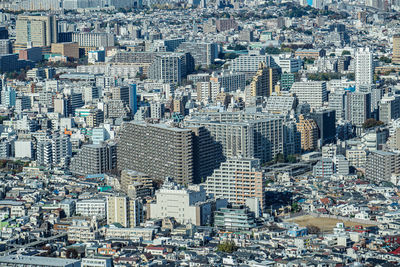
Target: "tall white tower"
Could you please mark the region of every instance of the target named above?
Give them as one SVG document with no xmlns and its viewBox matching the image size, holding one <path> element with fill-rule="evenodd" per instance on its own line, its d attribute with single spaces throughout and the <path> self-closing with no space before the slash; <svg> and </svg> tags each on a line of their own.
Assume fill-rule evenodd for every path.
<svg viewBox="0 0 400 267">
<path fill-rule="evenodd" d="M 373 82 L 373 74 L 374 70 L 373 65 L 373 55 L 369 48 L 361 48 L 357 50 L 355 57 L 355 76 L 356 84 L 359 85 L 371 85 Z"/>
</svg>

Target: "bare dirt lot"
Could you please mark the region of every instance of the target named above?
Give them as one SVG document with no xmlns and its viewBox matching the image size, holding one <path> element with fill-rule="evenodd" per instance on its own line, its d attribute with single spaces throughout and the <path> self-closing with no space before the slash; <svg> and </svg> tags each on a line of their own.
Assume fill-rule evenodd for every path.
<svg viewBox="0 0 400 267">
<path fill-rule="evenodd" d="M 353 227 L 357 225 L 361 225 L 365 227 L 371 226 L 373 225 L 366 224 L 356 223 L 358 222 L 345 221 L 337 219 L 329 218 L 315 217 L 308 215 L 303 215 L 305 216 L 301 216 L 285 220 L 285 221 L 289 222 L 293 222 L 298 224 L 301 226 L 306 226 L 311 225 L 319 227 L 323 232 L 332 232 L 334 227 L 336 227 L 337 222 L 343 222 L 346 227 Z"/>
</svg>

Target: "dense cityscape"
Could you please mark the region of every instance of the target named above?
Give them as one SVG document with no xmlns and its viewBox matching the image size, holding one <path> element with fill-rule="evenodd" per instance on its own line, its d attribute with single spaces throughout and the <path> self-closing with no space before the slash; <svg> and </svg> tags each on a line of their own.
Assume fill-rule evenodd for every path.
<svg viewBox="0 0 400 267">
<path fill-rule="evenodd" d="M 124 267 L 135 266 L 214 266 L 285 267 L 400 266 L 400 0 L 279 0 L 275 1 L 221 0 L 0 0 L 0 266 Z"/>
</svg>

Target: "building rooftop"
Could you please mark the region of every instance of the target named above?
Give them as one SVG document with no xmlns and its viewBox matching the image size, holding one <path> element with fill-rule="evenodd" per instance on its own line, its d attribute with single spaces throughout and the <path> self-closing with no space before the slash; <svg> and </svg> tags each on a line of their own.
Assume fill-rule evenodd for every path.
<svg viewBox="0 0 400 267">
<path fill-rule="evenodd" d="M 66 259 L 55 258 L 43 257 L 33 256 L 13 255 L 9 255 L 0 258 L 0 264 L 5 263 L 22 264 L 32 266 L 80 266 L 80 260 Z"/>
</svg>

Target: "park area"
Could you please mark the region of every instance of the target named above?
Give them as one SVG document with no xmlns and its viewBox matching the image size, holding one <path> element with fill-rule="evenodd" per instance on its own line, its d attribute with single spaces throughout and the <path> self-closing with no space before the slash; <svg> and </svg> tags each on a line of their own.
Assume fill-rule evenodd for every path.
<svg viewBox="0 0 400 267">
<path fill-rule="evenodd" d="M 358 225 L 362 225 L 364 227 L 374 226 L 371 224 L 364 224 L 356 222 L 340 220 L 341 219 L 328 218 L 320 217 L 316 217 L 309 215 L 298 216 L 300 217 L 291 218 L 284 221 L 291 222 L 293 222 L 298 224 L 301 226 L 312 226 L 310 225 L 317 227 L 323 232 L 332 232 L 337 223 L 342 222 L 344 223 L 345 227 L 354 227 Z"/>
</svg>

